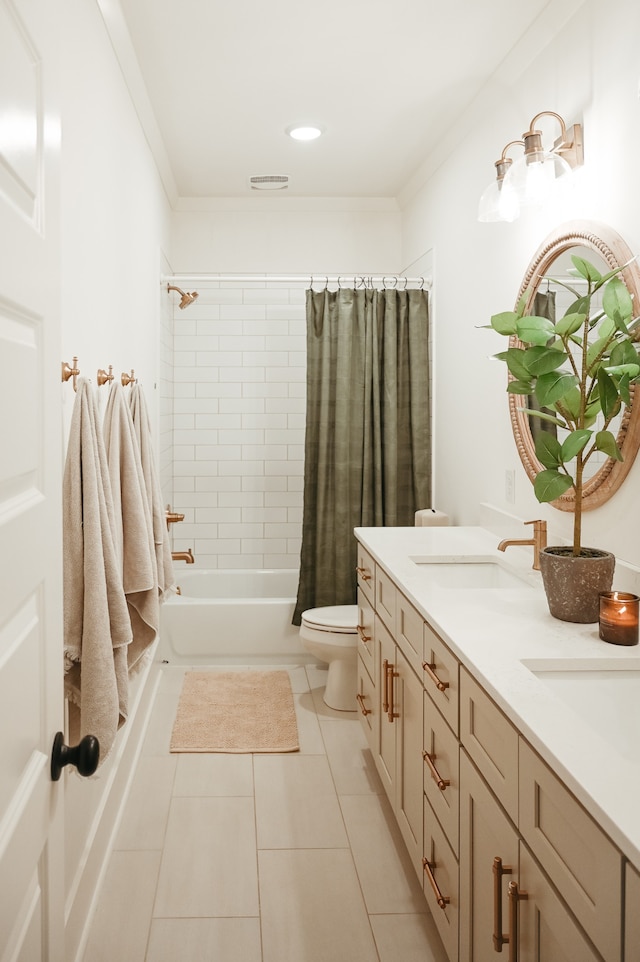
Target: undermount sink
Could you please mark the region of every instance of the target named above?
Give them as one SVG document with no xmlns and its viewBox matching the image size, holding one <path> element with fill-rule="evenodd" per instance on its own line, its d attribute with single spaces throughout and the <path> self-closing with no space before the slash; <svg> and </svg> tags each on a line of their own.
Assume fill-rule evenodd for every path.
<svg viewBox="0 0 640 962">
<path fill-rule="evenodd" d="M 640 764 L 640 712 L 638 708 L 640 701 L 640 661 L 603 664 L 599 662 L 585 662 L 571 668 L 561 660 L 556 667 L 552 661 L 538 665 L 534 662 L 522 662 L 540 681 L 558 695 L 565 704 L 574 711 L 589 728 L 612 743 L 620 755 Z"/>
<path fill-rule="evenodd" d="M 466 590 L 483 589 L 521 589 L 531 585 L 495 561 L 490 560 L 476 561 L 448 561 L 411 558 L 413 562 L 422 569 L 433 585 L 441 588 Z"/>
</svg>

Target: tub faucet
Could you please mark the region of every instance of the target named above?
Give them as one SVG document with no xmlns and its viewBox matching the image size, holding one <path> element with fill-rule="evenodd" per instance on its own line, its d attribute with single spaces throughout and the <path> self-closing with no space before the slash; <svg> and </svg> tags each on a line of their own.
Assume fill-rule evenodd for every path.
<svg viewBox="0 0 640 962">
<path fill-rule="evenodd" d="M 544 520 L 532 520 L 524 523 L 534 525 L 534 533 L 532 539 L 506 539 L 501 541 L 498 546 L 498 550 L 505 551 L 508 546 L 515 545 L 531 545 L 534 547 L 533 558 L 533 569 L 540 570 L 540 551 L 547 547 L 547 522 Z"/>
<path fill-rule="evenodd" d="M 191 547 L 185 551 L 179 552 L 172 552 L 171 556 L 173 561 L 184 561 L 188 564 L 193 564 L 195 561 Z"/>
</svg>

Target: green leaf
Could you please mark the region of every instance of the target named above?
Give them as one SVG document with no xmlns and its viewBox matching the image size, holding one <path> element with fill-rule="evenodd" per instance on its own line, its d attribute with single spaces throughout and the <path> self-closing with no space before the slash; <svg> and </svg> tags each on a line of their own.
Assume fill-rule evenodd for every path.
<svg viewBox="0 0 640 962">
<path fill-rule="evenodd" d="M 512 312 L 502 312 L 491 317 L 491 327 L 500 334 L 509 336 L 516 334 L 516 324 L 518 320 L 517 313 Z"/>
<path fill-rule="evenodd" d="M 609 338 L 599 338 L 589 346 L 587 353 L 587 364 L 588 372 L 591 377 L 595 376 L 598 367 L 606 358 L 609 345 Z"/>
<path fill-rule="evenodd" d="M 516 309 L 516 313 L 518 317 L 522 317 L 525 312 L 527 303 L 532 293 L 532 289 L 528 288 L 522 295 L 517 304 Z"/>
<path fill-rule="evenodd" d="M 529 344 L 535 344 L 545 346 L 550 339 L 554 336 L 554 324 L 547 318 L 531 315 L 527 315 L 516 322 L 516 333 L 520 340 Z"/>
<path fill-rule="evenodd" d="M 592 431 L 580 429 L 571 433 L 562 444 L 561 457 L 562 464 L 574 459 L 578 453 L 583 450 L 592 435 Z"/>
<path fill-rule="evenodd" d="M 530 417 L 536 417 L 555 424 L 567 430 L 568 426 L 564 420 L 554 415 L 534 409 L 524 408 L 518 408 L 518 410 Z"/>
<path fill-rule="evenodd" d="M 629 407 L 631 405 L 630 384 L 630 379 L 628 375 L 623 375 L 620 379 L 618 385 L 618 389 L 622 402 Z"/>
<path fill-rule="evenodd" d="M 593 264 L 585 259 L 578 256 L 572 255 L 571 259 L 578 273 L 583 277 L 592 283 L 596 284 L 602 279 L 602 275 Z"/>
<path fill-rule="evenodd" d="M 616 407 L 619 407 L 620 401 L 618 391 L 613 380 L 602 366 L 598 371 L 598 393 L 601 409 L 606 420 L 615 414 Z"/>
<path fill-rule="evenodd" d="M 578 379 L 575 375 L 560 371 L 556 371 L 539 377 L 536 384 L 535 392 L 537 399 L 541 406 L 549 406 L 559 399 L 564 398 L 572 389 L 578 385 Z"/>
<path fill-rule="evenodd" d="M 640 358 L 633 344 L 629 340 L 624 340 L 614 345 L 610 353 L 610 361 L 612 365 L 635 364 L 640 363 Z"/>
<path fill-rule="evenodd" d="M 509 382 L 507 388 L 507 392 L 511 394 L 524 395 L 530 395 L 533 389 L 533 385 L 531 381 L 525 381 L 516 379 Z"/>
<path fill-rule="evenodd" d="M 508 369 L 513 376 L 517 379 L 530 380 L 530 373 L 527 369 L 524 359 L 525 355 L 525 350 L 521 348 L 510 348 L 496 357 L 507 364 Z"/>
<path fill-rule="evenodd" d="M 626 323 L 631 320 L 633 312 L 633 305 L 631 297 L 624 283 L 619 277 L 615 277 L 604 287 L 603 302 L 603 308 L 607 315 L 612 318 L 618 329 L 626 333 Z"/>
<path fill-rule="evenodd" d="M 596 449 L 603 452 L 609 457 L 622 462 L 623 457 L 617 445 L 614 435 L 609 431 L 601 431 L 596 434 L 595 443 Z"/>
<path fill-rule="evenodd" d="M 534 346 L 523 352 L 523 363 L 526 370 L 531 376 L 539 376 L 553 371 L 560 367 L 567 359 L 568 355 L 565 353 L 552 348 L 540 346 Z"/>
<path fill-rule="evenodd" d="M 569 476 L 552 469 L 548 469 L 539 473 L 534 480 L 534 493 L 538 501 L 542 503 L 554 501 L 568 490 L 573 485 L 573 481 Z"/>
<path fill-rule="evenodd" d="M 586 319 L 586 313 L 567 313 L 555 325 L 555 331 L 558 336 L 568 336 L 581 329 Z"/>
<path fill-rule="evenodd" d="M 537 437 L 535 443 L 535 450 L 538 460 L 543 464 L 545 468 L 557 468 L 562 462 L 561 452 L 562 452 L 560 443 L 554 435 L 548 432 L 543 431 Z"/>
<path fill-rule="evenodd" d="M 631 378 L 637 377 L 640 372 L 640 364 L 636 363 L 632 364 L 623 364 L 611 366 L 608 365 L 604 368 L 607 373 L 611 375 L 626 375 Z"/>
</svg>

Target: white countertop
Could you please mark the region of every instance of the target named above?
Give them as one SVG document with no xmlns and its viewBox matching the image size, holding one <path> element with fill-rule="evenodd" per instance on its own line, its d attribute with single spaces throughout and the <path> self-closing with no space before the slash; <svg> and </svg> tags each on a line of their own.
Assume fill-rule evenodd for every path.
<svg viewBox="0 0 640 962">
<path fill-rule="evenodd" d="M 635 715 L 625 728 L 626 741 L 617 738 L 608 723 L 605 707 L 594 699 L 592 716 L 587 720 L 530 669 L 570 669 L 579 667 L 640 670 L 640 648 L 607 644 L 598 638 L 598 624 L 580 625 L 559 621 L 549 614 L 540 574 L 531 569 L 533 547 L 509 547 L 505 553 L 497 551 L 498 538 L 486 529 L 475 527 L 380 528 L 356 528 L 356 537 L 479 682 L 633 864 L 640 870 L 640 679 L 625 681 L 625 699 L 629 700 L 629 686 L 638 686 Z M 522 587 L 466 590 L 434 587 L 428 574 L 428 565 L 416 565 L 414 558 L 453 560 L 493 560 L 524 579 Z"/>
</svg>

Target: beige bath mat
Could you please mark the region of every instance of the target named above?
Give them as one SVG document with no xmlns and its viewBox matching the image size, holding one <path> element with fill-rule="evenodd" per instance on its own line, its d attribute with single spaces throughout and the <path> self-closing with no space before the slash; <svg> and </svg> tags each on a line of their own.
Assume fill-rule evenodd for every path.
<svg viewBox="0 0 640 962">
<path fill-rule="evenodd" d="M 287 671 L 283 671 L 186 672 L 171 739 L 170 752 L 270 753 L 299 751 L 298 731 L 289 675 Z"/>
</svg>

